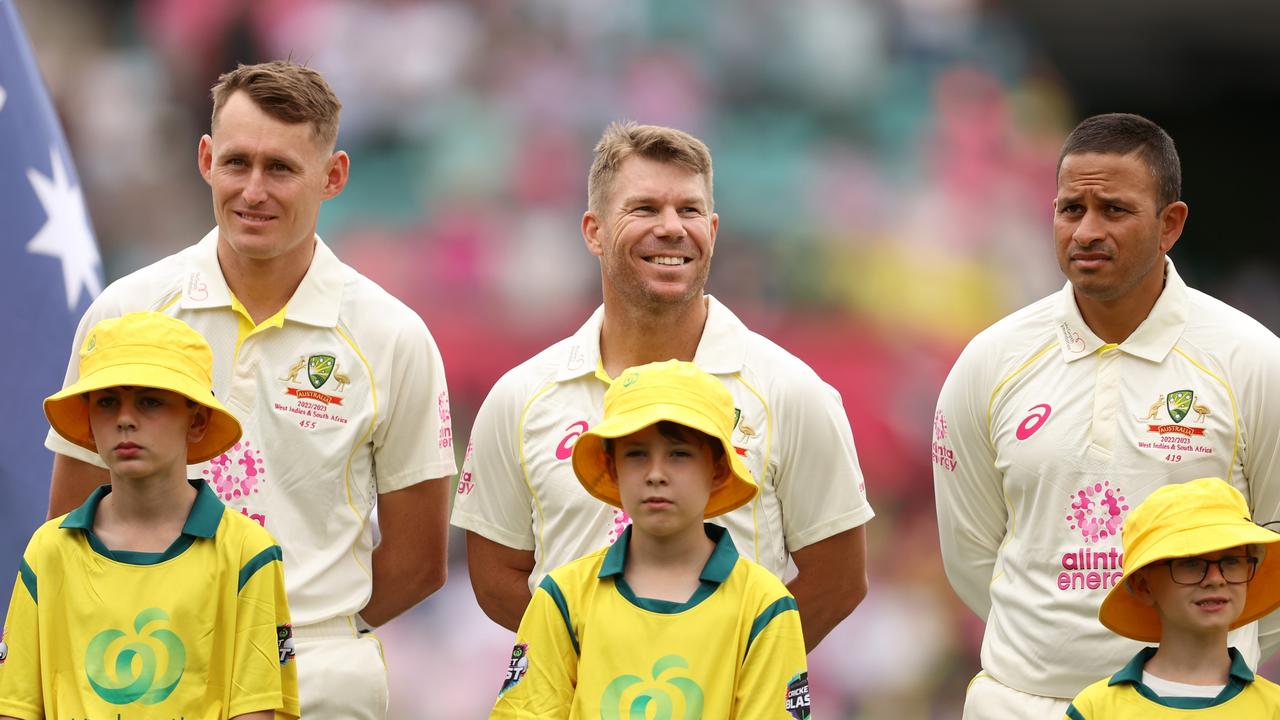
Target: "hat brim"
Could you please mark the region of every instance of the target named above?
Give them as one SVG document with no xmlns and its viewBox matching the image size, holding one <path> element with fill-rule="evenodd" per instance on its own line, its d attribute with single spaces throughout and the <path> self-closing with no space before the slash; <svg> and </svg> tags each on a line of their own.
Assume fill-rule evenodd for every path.
<svg viewBox="0 0 1280 720">
<path fill-rule="evenodd" d="M 730 479 L 712 492 L 703 517 L 710 518 L 732 511 L 750 502 L 759 491 L 750 471 L 728 439 L 721 435 L 712 419 L 684 405 L 655 403 L 607 419 L 584 433 L 577 439 L 573 452 L 572 461 L 574 470 L 584 488 L 594 497 L 616 507 L 622 507 L 617 482 L 608 469 L 604 440 L 626 436 L 662 421 L 668 421 L 698 430 L 721 442 L 730 470 Z"/>
<path fill-rule="evenodd" d="M 211 410 L 209 425 L 201 441 L 188 445 L 187 464 L 196 464 L 220 455 L 232 446 L 241 436 L 242 430 L 239 422 L 206 388 L 185 374 L 163 366 L 138 364 L 119 364 L 100 369 L 45 399 L 44 411 L 53 429 L 69 441 L 96 453 L 98 450 L 90 429 L 88 405 L 82 396 L 92 391 L 125 386 L 154 388 L 175 392 Z"/>
<path fill-rule="evenodd" d="M 1108 592 L 1099 610 L 1099 619 L 1104 626 L 1120 635 L 1144 642 L 1159 642 L 1161 638 L 1161 622 L 1156 609 L 1139 601 L 1127 587 L 1127 581 L 1139 570 L 1161 560 L 1202 555 L 1245 545 L 1269 545 L 1280 542 L 1280 535 L 1246 520 L 1234 523 L 1199 527 L 1175 533 L 1155 544 L 1143 556 L 1133 558 L 1132 570 L 1126 571 L 1120 581 Z M 1248 585 L 1244 608 L 1239 617 L 1230 625 L 1230 630 L 1240 627 L 1260 618 L 1280 606 L 1280 547 L 1269 547 Z"/>
</svg>

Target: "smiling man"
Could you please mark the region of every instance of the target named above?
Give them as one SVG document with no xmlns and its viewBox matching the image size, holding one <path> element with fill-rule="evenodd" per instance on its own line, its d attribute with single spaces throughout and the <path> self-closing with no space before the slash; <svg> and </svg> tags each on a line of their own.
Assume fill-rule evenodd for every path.
<svg viewBox="0 0 1280 720">
<path fill-rule="evenodd" d="M 691 361 L 720 379 L 733 395 L 737 415 L 733 444 L 761 486 L 755 501 L 720 518 L 740 552 L 782 577 L 792 559 L 799 572 L 787 585 L 799 604 L 807 647 L 811 649 L 860 602 L 867 589 L 864 524 L 871 518 L 849 424 L 838 394 L 801 361 L 747 327 L 724 306 L 704 293 L 719 226 L 713 205 L 711 156 L 705 144 L 684 132 L 662 127 L 615 122 L 598 142 L 588 181 L 588 208 L 581 221 L 586 248 L 599 258 L 604 302 L 579 331 L 507 373 L 494 387 L 477 415 L 452 514 L 453 524 L 466 530 L 470 578 L 479 604 L 489 617 L 514 632 L 536 586 L 550 570 L 614 542 L 630 522 L 626 513 L 590 497 L 577 482 L 570 463 L 574 441 L 602 418 L 604 392 L 624 368 L 669 359 Z"/>
<path fill-rule="evenodd" d="M 1063 717 L 1069 699 L 1098 677 L 1116 672 L 1141 648 L 1136 642 L 1109 633 L 1097 620 L 1099 604 L 1124 574 L 1120 530 L 1128 511 L 1161 486 L 1212 476 L 1224 478 L 1247 498 L 1255 518 L 1280 519 L 1280 406 L 1274 399 L 1280 384 L 1280 339 L 1251 318 L 1184 284 L 1166 255 L 1181 236 L 1189 211 L 1181 196 L 1181 165 L 1171 137 L 1151 121 L 1128 113 L 1088 117 L 1067 137 L 1059 159 L 1053 228 L 1057 258 L 1068 282 L 1061 291 L 1010 315 L 976 337 L 959 357 L 941 392 L 933 426 L 934 478 L 941 547 L 947 575 L 960 598 L 986 623 L 981 656 L 982 670 L 970 685 L 964 711 L 966 720 Z M 1232 641 L 1252 667 L 1280 643 L 1275 616 L 1233 632 Z"/>
<path fill-rule="evenodd" d="M 224 503 L 269 529 L 281 542 L 298 665 L 303 717 L 358 719 L 386 717 L 387 677 L 378 641 L 361 630 L 386 622 L 438 589 L 445 581 L 449 478 L 455 471 L 445 378 L 439 351 L 419 316 L 337 258 L 315 233 L 321 204 L 342 192 L 348 180 L 350 158 L 335 147 L 341 103 L 316 71 L 286 61 L 240 67 L 222 76 L 213 89 L 212 130 L 198 141 L 197 167 L 210 186 L 217 227 L 195 245 L 112 283 L 92 305 L 79 326 L 75 348 L 97 321 L 135 310 L 156 310 L 182 319 L 208 338 L 214 354 L 213 390 L 245 428 L 242 442 L 207 463 L 189 468 L 189 477 L 205 480 Z M 51 433 L 45 444 L 56 452 L 49 513 L 55 517 L 79 505 L 107 476 L 96 456 Z M 381 538 L 376 547 L 371 520 L 375 505 Z M 77 380 L 77 360 L 73 355 L 66 383 Z"/>
</svg>

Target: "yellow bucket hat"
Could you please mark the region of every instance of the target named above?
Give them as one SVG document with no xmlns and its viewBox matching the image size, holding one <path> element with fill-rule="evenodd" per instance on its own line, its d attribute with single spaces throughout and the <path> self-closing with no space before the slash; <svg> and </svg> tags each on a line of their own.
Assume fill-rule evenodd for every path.
<svg viewBox="0 0 1280 720">
<path fill-rule="evenodd" d="M 1237 489 L 1218 478 L 1204 478 L 1159 488 L 1135 508 L 1124 521 L 1122 535 L 1124 548 L 1123 577 L 1108 593 L 1099 609 L 1099 618 L 1103 625 L 1120 635 L 1145 642 L 1159 642 L 1161 634 L 1161 623 L 1155 608 L 1143 604 L 1130 592 L 1126 584 L 1136 571 L 1155 562 L 1173 558 L 1198 556 L 1249 544 L 1270 544 L 1280 541 L 1280 534 L 1253 523 L 1244 497 Z M 1243 611 L 1230 627 L 1234 629 L 1260 618 L 1280 606 L 1280 559 L 1276 553 L 1269 552 L 1264 555 L 1248 588 Z"/>
<path fill-rule="evenodd" d="M 698 430 L 720 441 L 731 471 L 730 479 L 712 492 L 703 517 L 711 518 L 733 510 L 751 501 L 759 490 L 750 472 L 732 445 L 731 437 L 735 422 L 734 402 L 730 393 L 718 379 L 688 362 L 669 360 L 627 369 L 611 384 L 604 397 L 604 421 L 580 435 L 573 449 L 572 464 L 577 477 L 591 495 L 613 506 L 622 507 L 618 487 L 608 468 L 603 440 L 626 436 L 662 421 L 667 421 Z"/>
<path fill-rule="evenodd" d="M 241 427 L 237 420 L 214 396 L 212 390 L 212 351 L 204 337 L 181 320 L 156 312 L 136 312 L 100 321 L 90 330 L 80 351 L 79 380 L 44 400 L 44 412 L 54 430 L 69 441 L 87 449 L 98 452 L 90 428 L 87 403 L 81 396 L 91 391 L 124 386 L 156 388 L 175 392 L 211 410 L 209 426 L 203 438 L 188 447 L 187 464 L 200 463 L 224 452 L 241 437 Z"/>
</svg>

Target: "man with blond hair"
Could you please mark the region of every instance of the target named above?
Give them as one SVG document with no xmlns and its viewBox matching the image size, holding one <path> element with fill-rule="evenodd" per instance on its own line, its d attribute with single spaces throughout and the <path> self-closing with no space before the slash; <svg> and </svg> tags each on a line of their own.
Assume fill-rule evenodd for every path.
<svg viewBox="0 0 1280 720">
<path fill-rule="evenodd" d="M 690 361 L 717 377 L 732 392 L 736 415 L 731 441 L 762 489 L 755 501 L 719 518 L 742 553 L 782 578 L 792 560 L 798 572 L 787 585 L 799 605 L 807 649 L 812 648 L 861 601 L 867 590 L 864 524 L 871 518 L 849 424 L 838 394 L 801 361 L 750 329 L 704 290 L 719 225 L 712 198 L 712 160 L 706 145 L 687 133 L 662 127 L 615 122 L 598 142 L 588 182 L 588 207 L 580 224 L 587 249 L 599 258 L 604 302 L 580 330 L 507 373 L 492 390 L 477 415 L 457 491 L 451 523 L 466 530 L 470 579 L 479 604 L 489 617 L 514 632 L 537 584 L 552 569 L 615 541 L 630 522 L 626 512 L 594 499 L 579 486 L 570 463 L 575 439 L 602 419 L 604 393 L 623 368 L 671 359 Z"/>
<path fill-rule="evenodd" d="M 74 347 L 81 347 L 86 330 L 101 320 L 137 310 L 156 310 L 183 320 L 207 337 L 214 352 L 214 392 L 244 426 L 243 440 L 208 462 L 188 469 L 189 477 L 204 479 L 224 503 L 269 529 L 281 542 L 298 662 L 302 717 L 358 719 L 386 717 L 387 679 L 379 642 L 367 631 L 408 609 L 444 584 L 449 476 L 455 471 L 446 384 L 440 355 L 422 320 L 402 303 L 337 259 L 315 233 L 321 203 L 341 193 L 348 181 L 349 157 L 335 148 L 341 104 L 318 72 L 291 62 L 238 66 L 214 85 L 211 131 L 198 141 L 198 168 L 211 187 L 216 225 L 199 243 L 112 283 L 94 302 L 80 324 Z M 50 502 L 51 517 L 70 511 L 107 479 L 99 458 L 51 432 L 45 444 L 56 452 Z M 78 379 L 75 356 L 66 375 L 68 386 Z M 370 523 L 376 505 L 380 542 Z"/>
</svg>

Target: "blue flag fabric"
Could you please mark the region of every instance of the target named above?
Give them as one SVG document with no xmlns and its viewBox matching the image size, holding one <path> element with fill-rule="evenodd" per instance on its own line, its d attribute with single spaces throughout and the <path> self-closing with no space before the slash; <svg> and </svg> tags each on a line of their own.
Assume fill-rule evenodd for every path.
<svg viewBox="0 0 1280 720">
<path fill-rule="evenodd" d="M 42 399 L 62 386 L 76 324 L 102 285 L 99 255 L 68 148 L 13 1 L 0 0 L 0 313 L 0 490 L 0 592 L 5 592 L 0 605 L 7 605 L 9 587 L 25 544 L 46 515 L 52 455 L 43 445 L 48 426 L 42 410 Z"/>
</svg>

